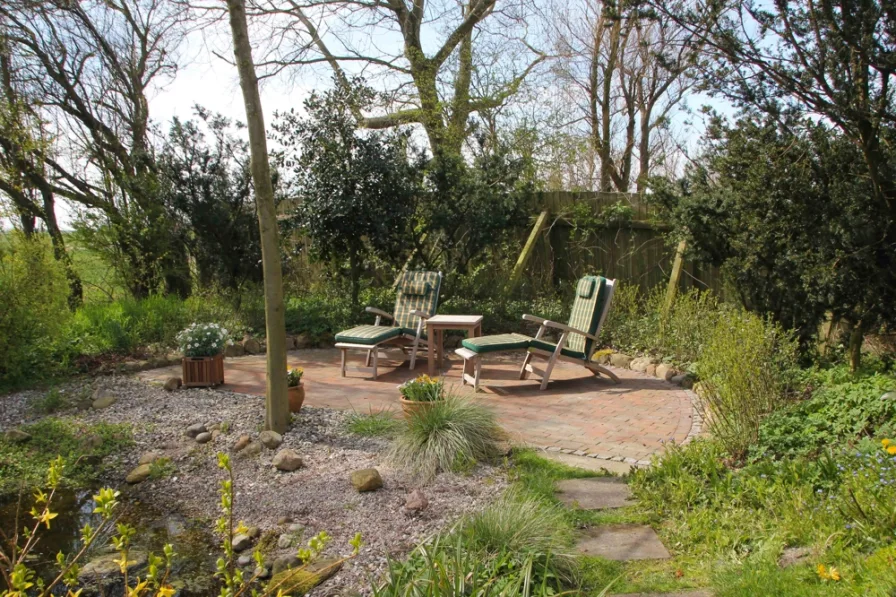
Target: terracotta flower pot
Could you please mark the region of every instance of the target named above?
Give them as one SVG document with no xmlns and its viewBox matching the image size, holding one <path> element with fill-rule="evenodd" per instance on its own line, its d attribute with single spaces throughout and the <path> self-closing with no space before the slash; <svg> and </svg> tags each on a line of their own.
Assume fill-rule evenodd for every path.
<svg viewBox="0 0 896 597">
<path fill-rule="evenodd" d="M 299 412 L 303 404 L 305 396 L 305 389 L 302 381 L 296 386 L 288 387 L 288 396 L 290 412 L 295 413 Z"/>
<path fill-rule="evenodd" d="M 443 401 L 434 401 L 424 402 L 407 400 L 403 396 L 399 396 L 399 400 L 406 420 L 410 420 L 416 413 L 432 408 L 436 404 Z"/>
<path fill-rule="evenodd" d="M 220 385 L 224 383 L 224 377 L 223 354 L 219 354 L 211 357 L 182 357 L 182 371 L 183 385 L 186 387 L 207 387 Z"/>
</svg>

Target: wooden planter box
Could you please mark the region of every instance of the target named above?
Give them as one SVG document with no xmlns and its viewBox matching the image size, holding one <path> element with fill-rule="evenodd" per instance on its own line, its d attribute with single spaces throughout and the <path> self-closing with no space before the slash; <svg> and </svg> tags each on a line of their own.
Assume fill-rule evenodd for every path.
<svg viewBox="0 0 896 597">
<path fill-rule="evenodd" d="M 183 385 L 186 387 L 207 387 L 220 385 L 224 383 L 224 375 L 223 354 L 219 354 L 211 357 L 183 357 L 182 362 L 182 369 Z"/>
</svg>

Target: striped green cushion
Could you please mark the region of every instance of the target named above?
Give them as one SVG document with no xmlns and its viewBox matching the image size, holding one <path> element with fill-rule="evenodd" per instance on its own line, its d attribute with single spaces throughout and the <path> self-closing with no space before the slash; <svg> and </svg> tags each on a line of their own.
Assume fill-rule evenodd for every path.
<svg viewBox="0 0 896 597">
<path fill-rule="evenodd" d="M 476 353 L 482 354 L 483 353 L 504 351 L 526 349 L 532 339 L 530 337 L 514 333 L 510 333 L 463 339 L 462 346 Z"/>
<path fill-rule="evenodd" d="M 403 328 L 416 328 L 418 318 L 411 313 L 415 310 L 420 310 L 431 316 L 436 314 L 440 288 L 441 276 L 438 272 L 418 271 L 410 271 L 404 273 L 399 283 L 394 314 L 394 325 Z"/>
<path fill-rule="evenodd" d="M 401 328 L 401 334 L 405 336 L 416 337 L 416 327 L 412 328 Z M 426 332 L 424 327 L 424 329 L 421 333 L 421 339 L 426 340 L 427 336 Z"/>
<path fill-rule="evenodd" d="M 556 343 L 553 343 L 538 339 L 534 339 L 530 342 L 529 349 L 536 348 L 551 352 L 556 351 Z M 585 356 L 583 352 L 564 347 L 561 351 L 561 354 L 570 357 L 584 360 Z"/>
<path fill-rule="evenodd" d="M 369 345 L 375 345 L 383 341 L 399 336 L 402 328 L 385 326 L 361 325 L 339 333 L 335 335 L 336 342 Z"/>
<path fill-rule="evenodd" d="M 579 280 L 577 284 L 576 294 L 568 324 L 570 327 L 581 330 L 593 335 L 597 330 L 601 313 L 606 300 L 606 279 L 599 276 L 586 276 Z M 566 349 L 585 355 L 590 352 L 594 341 L 579 334 L 570 334 L 567 339 Z"/>
</svg>

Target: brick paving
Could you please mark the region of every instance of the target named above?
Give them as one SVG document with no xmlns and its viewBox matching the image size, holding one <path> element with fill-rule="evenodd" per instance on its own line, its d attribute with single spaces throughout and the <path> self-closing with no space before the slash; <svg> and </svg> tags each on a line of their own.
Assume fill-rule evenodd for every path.
<svg viewBox="0 0 896 597">
<path fill-rule="evenodd" d="M 583 368 L 563 362 L 556 366 L 548 390 L 539 391 L 537 381 L 517 379 L 522 355 L 488 355 L 483 362 L 481 388 L 475 398 L 494 410 L 501 424 L 516 442 L 536 447 L 633 464 L 643 464 L 668 441 L 683 442 L 687 438 L 695 420 L 689 392 L 667 382 L 629 370 L 613 369 L 622 382 L 618 386 L 606 379 L 597 379 Z M 397 385 L 426 371 L 426 358 L 418 359 L 417 369 L 412 372 L 398 361 L 380 359 L 380 374 L 376 382 L 366 373 L 349 371 L 345 379 L 340 376 L 338 351 L 334 349 L 292 350 L 287 358 L 291 367 L 301 366 L 305 369 L 306 405 L 351 410 L 361 413 L 386 409 L 399 411 Z M 265 356 L 257 355 L 225 360 L 225 389 L 240 393 L 263 394 L 265 390 Z M 462 362 L 452 355 L 444 364 L 443 377 L 460 395 L 473 396 L 471 388 L 459 385 Z M 139 375 L 142 379 L 159 382 L 181 374 L 178 366 L 145 371 Z M 401 358 L 401 352 L 386 352 L 392 359 Z M 351 356 L 358 365 L 359 354 Z"/>
</svg>

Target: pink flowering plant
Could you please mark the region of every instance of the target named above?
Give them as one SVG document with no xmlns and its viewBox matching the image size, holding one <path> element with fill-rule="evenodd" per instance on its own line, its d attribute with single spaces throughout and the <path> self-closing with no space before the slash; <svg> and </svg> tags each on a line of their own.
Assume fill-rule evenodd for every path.
<svg viewBox="0 0 896 597">
<path fill-rule="evenodd" d="M 221 353 L 227 345 L 233 343 L 229 339 L 229 331 L 218 324 L 212 323 L 194 323 L 179 333 L 176 337 L 180 349 L 185 357 L 205 357 L 214 356 Z"/>
</svg>

